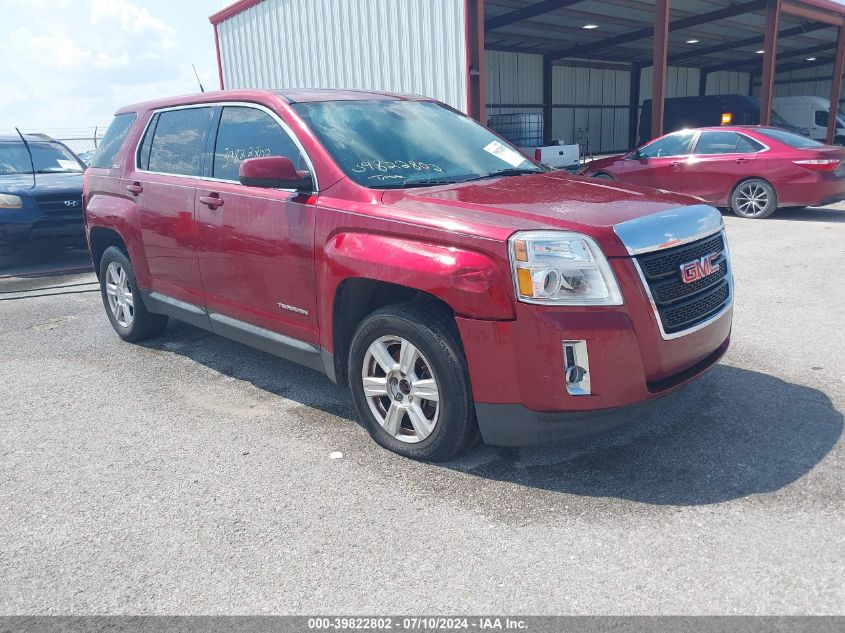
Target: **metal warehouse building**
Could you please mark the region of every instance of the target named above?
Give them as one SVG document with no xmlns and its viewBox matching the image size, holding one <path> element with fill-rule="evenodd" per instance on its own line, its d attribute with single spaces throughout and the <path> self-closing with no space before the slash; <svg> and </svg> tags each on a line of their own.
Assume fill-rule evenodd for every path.
<svg viewBox="0 0 845 633">
<path fill-rule="evenodd" d="M 587 144 L 594 153 L 624 150 L 635 145 L 640 107 L 645 99 L 653 99 L 651 130 L 662 129 L 664 97 L 716 94 L 757 95 L 761 101 L 761 123 L 770 122 L 772 97 L 782 95 L 815 95 L 831 99 L 831 110 L 840 105 L 845 57 L 845 7 L 831 0 L 242 0 L 213 15 L 221 88 L 330 87 L 416 93 L 436 98 L 484 122 L 499 113 L 542 113 L 544 139 Z M 829 138 L 833 138 L 835 116 L 830 118 Z"/>
</svg>

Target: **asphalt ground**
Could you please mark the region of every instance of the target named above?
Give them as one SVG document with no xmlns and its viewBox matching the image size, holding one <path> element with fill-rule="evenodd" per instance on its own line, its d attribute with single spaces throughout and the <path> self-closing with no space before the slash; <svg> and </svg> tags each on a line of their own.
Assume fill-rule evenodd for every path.
<svg viewBox="0 0 845 633">
<path fill-rule="evenodd" d="M 0 411 L 0 614 L 434 614 L 842 614 L 845 609 L 845 505 L 843 501 L 843 412 L 845 408 L 845 205 L 782 213 L 762 222 L 725 217 L 737 281 L 733 347 L 717 367 L 645 418 L 611 433 L 551 448 L 517 450 L 481 446 L 446 466 L 412 462 L 378 448 L 357 421 L 348 392 L 314 372 L 174 321 L 161 339 L 144 345 L 123 344 L 108 325 L 92 273 L 64 273 L 52 262 L 45 276 L 21 277 L 39 263 L 0 270 Z"/>
</svg>

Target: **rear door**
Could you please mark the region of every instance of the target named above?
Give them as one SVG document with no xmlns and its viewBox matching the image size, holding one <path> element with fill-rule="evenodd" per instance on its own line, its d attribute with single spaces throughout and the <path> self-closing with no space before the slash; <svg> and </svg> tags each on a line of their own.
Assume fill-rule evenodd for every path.
<svg viewBox="0 0 845 633">
<path fill-rule="evenodd" d="M 204 304 L 197 250 L 197 233 L 194 215 L 194 196 L 203 168 L 203 154 L 214 112 L 213 106 L 193 106 L 164 110 L 156 113 L 150 120 L 135 159 L 134 168 L 127 172 L 125 187 L 135 199 L 139 212 L 141 233 L 153 291 L 200 307 Z"/>
<path fill-rule="evenodd" d="M 697 135 L 697 131 L 685 130 L 664 136 L 644 146 L 624 160 L 621 169 L 620 180 L 645 186 L 664 189 L 679 192 L 683 190 L 684 164 L 688 158 L 690 149 Z"/>
<path fill-rule="evenodd" d="M 244 322 L 309 343 L 317 343 L 315 274 L 313 256 L 316 195 L 304 195 L 291 190 L 262 188 L 242 185 L 238 180 L 239 166 L 247 158 L 267 156 L 284 156 L 290 158 L 298 170 L 314 173 L 298 142 L 276 114 L 258 105 L 244 103 L 223 105 L 216 127 L 216 133 L 209 143 L 210 164 L 206 173 L 207 178 L 197 190 L 197 215 L 200 244 L 200 265 L 207 306 L 212 315 L 212 328 L 244 328 L 243 323 L 234 323 L 217 315 Z"/>
<path fill-rule="evenodd" d="M 714 205 L 725 205 L 735 184 L 744 176 L 752 171 L 758 153 L 766 148 L 762 144 L 743 134 L 728 130 L 709 131 L 705 130 L 700 133 L 692 153 L 685 165 L 684 184 L 683 193 L 698 196 Z"/>
</svg>

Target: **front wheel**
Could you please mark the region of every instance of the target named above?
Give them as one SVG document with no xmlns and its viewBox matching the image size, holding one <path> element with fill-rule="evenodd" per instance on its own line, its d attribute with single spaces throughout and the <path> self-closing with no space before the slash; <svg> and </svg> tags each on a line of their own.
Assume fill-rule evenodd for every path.
<svg viewBox="0 0 845 633">
<path fill-rule="evenodd" d="M 777 209 L 777 195 L 771 184 L 764 180 L 757 178 L 752 178 L 738 184 L 732 193 L 730 201 L 733 212 L 738 216 L 746 218 L 759 219 L 771 216 Z"/>
<path fill-rule="evenodd" d="M 349 381 L 356 407 L 373 439 L 385 448 L 407 457 L 436 462 L 448 460 L 469 446 L 475 438 L 476 428 L 468 371 L 453 323 L 436 309 L 423 309 L 414 303 L 380 309 L 369 316 L 360 324 L 353 338 L 349 356 Z"/>
</svg>

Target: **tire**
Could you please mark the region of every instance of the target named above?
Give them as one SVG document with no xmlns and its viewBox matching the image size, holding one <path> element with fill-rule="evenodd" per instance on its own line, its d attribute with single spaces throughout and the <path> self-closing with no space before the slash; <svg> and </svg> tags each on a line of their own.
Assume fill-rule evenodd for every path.
<svg viewBox="0 0 845 633">
<path fill-rule="evenodd" d="M 348 360 L 348 375 L 354 401 L 370 435 L 383 447 L 409 458 L 436 462 L 447 461 L 479 440 L 468 371 L 454 322 L 450 316 L 435 308 L 412 302 L 378 309 L 361 322 L 353 337 Z M 429 398 L 432 394 L 437 394 L 436 401 Z M 367 389 L 365 393 L 365 373 L 367 377 Z"/>
<path fill-rule="evenodd" d="M 599 172 L 593 176 L 593 178 L 601 180 L 610 181 L 616 180 L 611 175 L 603 172 Z"/>
<path fill-rule="evenodd" d="M 839 146 L 845 146 L 845 137 L 841 136 L 836 136 L 834 140 L 833 144 Z"/>
<path fill-rule="evenodd" d="M 139 342 L 159 335 L 167 326 L 168 316 L 150 313 L 144 305 L 130 261 L 126 253 L 117 247 L 111 246 L 104 252 L 100 262 L 100 281 L 101 295 L 107 315 L 114 329 L 123 340 L 130 342 Z"/>
<path fill-rule="evenodd" d="M 731 208 L 735 215 L 745 218 L 760 219 L 770 217 L 777 209 L 777 195 L 773 186 L 765 180 L 758 178 L 752 178 L 738 183 L 732 192 L 730 200 Z"/>
</svg>

